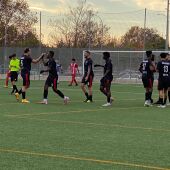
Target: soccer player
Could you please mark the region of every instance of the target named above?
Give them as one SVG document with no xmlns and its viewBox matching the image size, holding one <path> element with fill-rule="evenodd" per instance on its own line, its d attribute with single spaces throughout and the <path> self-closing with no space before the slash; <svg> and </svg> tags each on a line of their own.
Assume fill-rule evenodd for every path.
<svg viewBox="0 0 170 170">
<path fill-rule="evenodd" d="M 69 100 L 69 97 L 65 96 L 64 95 L 61 91 L 57 89 L 57 84 L 58 76 L 56 68 L 56 63 L 54 59 L 54 53 L 53 51 L 49 51 L 48 55 L 47 53 L 48 62 L 46 64 L 43 58 L 44 67 L 45 66 L 47 66 L 47 69 L 45 70 L 41 70 L 40 73 L 41 74 L 45 72 L 48 72 L 49 74 L 45 83 L 44 88 L 44 92 L 43 96 L 44 98 L 42 102 L 39 103 L 41 104 L 48 104 L 48 88 L 52 86 L 53 91 L 57 94 L 62 98 L 64 99 L 64 104 L 67 104 Z"/>
<path fill-rule="evenodd" d="M 22 103 L 29 103 L 31 102 L 26 99 L 26 90 L 29 88 L 30 84 L 30 77 L 31 65 L 32 63 L 36 64 L 37 63 L 42 59 L 43 55 L 43 54 L 39 57 L 36 59 L 32 59 L 31 54 L 31 50 L 30 48 L 26 48 L 24 51 L 24 53 L 21 58 L 20 61 L 21 72 L 21 76 L 23 80 L 23 85 L 21 89 L 18 93 L 15 93 L 16 99 L 19 100 L 19 95 L 22 94 Z"/>
<path fill-rule="evenodd" d="M 158 81 L 158 85 L 159 95 L 160 105 L 157 107 L 164 108 L 166 107 L 167 91 L 169 86 L 170 78 L 170 62 L 166 60 L 168 59 L 168 53 L 161 53 L 160 55 L 161 59 L 162 60 L 158 62 L 157 66 L 157 70 L 159 74 Z"/>
<path fill-rule="evenodd" d="M 10 71 L 11 82 L 13 87 L 13 89 L 11 93 L 11 94 L 18 93 L 18 90 L 16 84 L 15 84 L 18 80 L 18 73 L 20 70 L 20 61 L 21 60 L 17 59 L 16 54 L 12 54 L 14 55 L 11 55 L 11 59 L 9 67 Z"/>
<path fill-rule="evenodd" d="M 10 67 L 8 71 L 7 69 L 5 82 L 4 88 L 8 88 L 8 84 L 10 76 Z M 9 63 L 12 57 L 10 55 L 9 58 Z"/>
<path fill-rule="evenodd" d="M 111 87 L 111 83 L 113 79 L 113 77 L 112 73 L 113 67 L 110 57 L 110 53 L 108 52 L 104 52 L 103 55 L 103 59 L 105 60 L 105 64 L 104 66 L 100 66 L 104 68 L 104 74 L 101 80 L 100 81 L 100 90 L 107 98 L 107 103 L 103 105 L 104 107 L 111 106 L 112 102 L 113 102 L 113 98 L 111 97 L 111 93 L 110 89 Z M 94 66 L 98 66 L 100 65 L 96 65 Z"/>
<path fill-rule="evenodd" d="M 142 73 L 142 80 L 145 90 L 146 90 L 145 95 L 145 101 L 144 106 L 150 106 L 153 101 L 152 100 L 153 81 L 153 73 L 155 69 L 155 65 L 153 63 L 151 59 L 152 59 L 152 51 L 146 51 L 146 56 L 148 57 L 144 60 L 143 61 L 140 65 L 139 71 Z"/>
<path fill-rule="evenodd" d="M 72 58 L 72 63 L 71 61 L 70 67 L 72 78 L 71 82 L 70 82 L 69 86 L 73 86 L 72 85 L 75 81 L 75 85 L 78 86 L 78 84 L 76 80 L 76 73 L 78 72 L 79 74 L 78 64 L 76 63 L 76 59 L 74 58 Z"/>
<path fill-rule="evenodd" d="M 93 101 L 92 96 L 92 84 L 94 75 L 93 70 L 93 62 L 91 58 L 91 54 L 90 51 L 85 51 L 84 55 L 85 59 L 84 66 L 84 73 L 81 84 L 82 91 L 83 91 L 86 97 L 86 100 L 85 98 L 84 102 L 88 102 L 88 103 Z M 88 86 L 88 91 L 87 93 L 86 86 L 87 84 Z"/>
</svg>

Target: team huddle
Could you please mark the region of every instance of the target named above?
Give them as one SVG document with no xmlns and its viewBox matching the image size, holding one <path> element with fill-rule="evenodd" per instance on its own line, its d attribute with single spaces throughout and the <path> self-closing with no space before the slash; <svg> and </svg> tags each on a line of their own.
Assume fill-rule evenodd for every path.
<svg viewBox="0 0 170 170">
<path fill-rule="evenodd" d="M 48 72 L 48 76 L 46 80 L 44 85 L 43 100 L 37 103 L 44 104 L 48 104 L 48 87 L 52 87 L 54 93 L 58 94 L 63 100 L 66 105 L 70 99 L 66 96 L 59 90 L 57 86 L 58 82 L 58 73 L 56 67 L 56 62 L 54 58 L 54 51 L 49 51 L 46 55 L 45 53 L 41 54 L 41 56 L 34 60 L 31 56 L 31 51 L 28 47 L 24 51 L 24 53 L 20 59 L 21 60 L 17 59 L 16 54 L 9 56 L 10 61 L 9 68 L 10 71 L 7 73 L 8 77 L 10 73 L 10 75 L 13 88 L 11 94 L 15 94 L 15 96 L 18 102 L 20 99 L 20 95 L 22 95 L 22 99 L 21 102 L 24 103 L 30 103 L 30 101 L 26 99 L 26 92 L 27 90 L 30 86 L 30 77 L 31 67 L 32 63 L 36 64 L 42 61 L 46 69 L 40 71 L 40 74 L 43 74 L 44 72 Z M 102 106 L 111 106 L 113 101 L 113 99 L 111 96 L 111 83 L 113 79 L 112 72 L 112 63 L 110 59 L 110 53 L 106 52 L 103 53 L 103 58 L 105 62 L 105 65 L 94 65 L 94 67 L 102 67 L 104 70 L 104 74 L 100 82 L 100 90 L 107 98 L 107 103 Z M 91 58 L 91 54 L 89 51 L 85 51 L 84 58 L 85 58 L 84 67 L 84 74 L 81 83 L 81 87 L 86 97 L 84 101 L 85 102 L 90 103 L 88 102 L 93 102 L 93 95 L 92 88 L 94 75 L 93 68 L 93 62 Z M 78 84 L 76 80 L 76 72 L 79 72 L 78 67 L 76 63 L 74 57 L 70 66 L 72 77 L 72 79 L 69 85 L 70 87 L 75 82 L 76 87 Z M 18 73 L 21 72 L 22 81 L 23 81 L 22 87 L 19 91 L 16 84 L 16 83 L 18 79 Z M 88 87 L 88 91 L 87 92 L 86 86 Z M 6 81 L 6 86 L 7 84 L 7 79 Z"/>
<path fill-rule="evenodd" d="M 147 57 L 141 64 L 139 70 L 142 74 L 142 80 L 145 90 L 146 88 L 145 97 L 145 101 L 144 106 L 152 106 L 152 104 L 158 105 L 158 107 L 163 108 L 165 108 L 167 103 L 167 98 L 168 96 L 170 102 L 170 55 L 167 53 L 161 53 L 160 56 L 161 60 L 157 63 L 154 61 L 154 57 L 155 57 L 152 53 L 152 51 L 146 51 L 146 55 Z M 154 78 L 154 73 L 157 72 L 158 72 L 159 76 L 158 77 L 158 85 L 159 99 L 154 104 L 152 97 L 153 88 Z"/>
</svg>

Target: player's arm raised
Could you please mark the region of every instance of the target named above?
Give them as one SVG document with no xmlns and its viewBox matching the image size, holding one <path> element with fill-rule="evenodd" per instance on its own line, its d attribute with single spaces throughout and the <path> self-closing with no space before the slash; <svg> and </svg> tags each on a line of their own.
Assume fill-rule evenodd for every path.
<svg viewBox="0 0 170 170">
<path fill-rule="evenodd" d="M 32 59 L 32 63 L 36 64 L 37 63 L 43 58 L 44 54 L 45 53 L 41 54 L 41 56 L 36 59 Z"/>
</svg>

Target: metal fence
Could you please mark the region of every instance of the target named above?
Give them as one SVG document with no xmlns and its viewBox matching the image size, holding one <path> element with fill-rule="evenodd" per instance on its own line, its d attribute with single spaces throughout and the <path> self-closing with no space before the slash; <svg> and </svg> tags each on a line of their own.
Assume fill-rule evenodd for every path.
<svg viewBox="0 0 170 170">
<path fill-rule="evenodd" d="M 114 80 L 118 82 L 125 82 L 130 80 L 133 82 L 140 82 L 140 74 L 138 70 L 139 66 L 141 62 L 145 56 L 145 52 L 143 51 L 112 51 L 112 49 L 107 49 L 107 51 L 110 51 L 113 64 L 113 70 Z M 32 48 L 32 57 L 34 58 L 38 57 L 41 53 L 42 52 L 46 52 L 52 49 L 55 53 L 55 59 L 61 64 L 63 68 L 63 72 L 61 76 L 65 77 L 64 80 L 68 79 L 66 78 L 69 74 L 69 65 L 73 56 L 76 59 L 79 66 L 80 71 L 82 74 L 83 66 L 83 50 L 85 50 L 86 49 L 82 49 L 60 48 L 41 48 L 43 49 L 36 48 Z M 19 59 L 22 54 L 23 54 L 24 48 L 6 48 L 6 52 L 4 52 L 5 48 L 0 48 L 0 72 L 3 76 L 2 77 L 3 79 L 7 70 L 8 70 L 9 60 L 7 56 L 11 55 L 12 53 L 16 53 Z M 36 65 L 32 63 L 32 79 L 43 79 L 44 77 L 39 75 L 40 70 L 44 68 L 42 63 Z M 94 62 L 94 64 L 104 64 L 104 62 L 102 58 L 102 52 L 104 51 L 96 50 L 95 51 L 91 51 L 92 53 L 92 58 Z M 103 70 L 99 68 L 94 68 L 95 75 L 95 79 L 99 80 L 102 76 L 103 74 Z M 156 62 L 157 60 L 158 62 L 161 51 L 154 51 Z"/>
</svg>

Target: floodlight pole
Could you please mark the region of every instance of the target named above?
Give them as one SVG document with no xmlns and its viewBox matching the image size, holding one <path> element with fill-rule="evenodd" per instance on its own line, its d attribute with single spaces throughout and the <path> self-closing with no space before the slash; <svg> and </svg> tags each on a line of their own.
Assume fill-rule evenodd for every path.
<svg viewBox="0 0 170 170">
<path fill-rule="evenodd" d="M 169 0 L 167 0 L 167 17 L 166 30 L 166 39 L 165 50 L 168 50 L 169 48 Z"/>
</svg>

